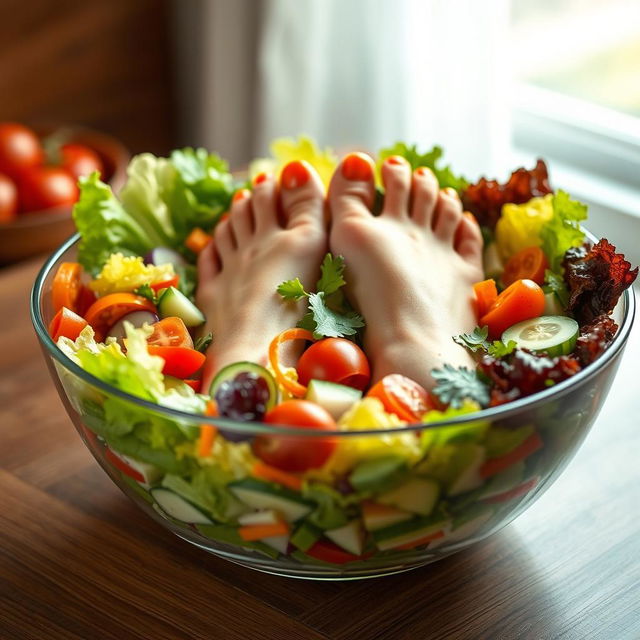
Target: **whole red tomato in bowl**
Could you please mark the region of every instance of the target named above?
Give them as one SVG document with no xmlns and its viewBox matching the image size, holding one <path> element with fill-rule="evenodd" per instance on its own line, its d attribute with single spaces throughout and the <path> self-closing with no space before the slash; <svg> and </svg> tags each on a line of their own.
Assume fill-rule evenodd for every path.
<svg viewBox="0 0 640 640">
<path fill-rule="evenodd" d="M 0 122 L 0 265 L 9 263 L 51 250 L 74 231 L 71 210 L 79 195 L 78 178 L 99 171 L 102 180 L 109 183 L 115 191 L 123 184 L 130 155 L 119 141 L 108 135 L 87 128 L 70 126 L 31 128 L 16 122 Z"/>
</svg>

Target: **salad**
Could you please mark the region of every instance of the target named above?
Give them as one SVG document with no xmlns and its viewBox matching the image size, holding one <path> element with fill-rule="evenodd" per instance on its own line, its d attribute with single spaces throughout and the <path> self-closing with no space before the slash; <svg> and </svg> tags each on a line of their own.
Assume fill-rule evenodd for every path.
<svg viewBox="0 0 640 640">
<path fill-rule="evenodd" d="M 368 359 L 360 344 L 366 320 L 353 310 L 344 292 L 345 266 L 342 257 L 326 254 L 315 291 L 306 291 L 297 278 L 280 284 L 277 291 L 283 300 L 305 300 L 309 308 L 299 324 L 272 338 L 267 367 L 254 362 L 236 362 L 218 371 L 208 389 L 202 387 L 201 374 L 211 335 L 200 335 L 205 318 L 195 302 L 196 256 L 211 240 L 211 231 L 228 209 L 234 193 L 248 184 L 232 175 L 223 159 L 202 149 L 175 150 L 168 159 L 142 154 L 131 161 L 128 180 L 118 199 L 96 174 L 80 180 L 80 198 L 73 212 L 80 235 L 77 262 L 61 263 L 52 283 L 50 335 L 67 357 L 91 375 L 134 397 L 194 415 L 192 424 L 139 408 L 117 396 L 103 396 L 61 371 L 61 378 L 89 436 L 115 472 L 163 518 L 204 538 L 267 557 L 334 566 L 369 562 L 465 540 L 533 493 L 542 480 L 547 436 L 534 424 L 492 423 L 482 417 L 442 429 L 392 430 L 411 424 L 426 425 L 500 405 L 544 390 L 576 374 L 602 355 L 618 329 L 611 313 L 624 289 L 631 285 L 638 273 L 605 238 L 591 247 L 580 225 L 587 215 L 586 207 L 562 191 L 553 192 L 542 160 L 533 170 L 517 169 L 505 184 L 483 178 L 473 185 L 442 164 L 440 148 L 423 153 L 400 142 L 377 156 L 403 155 L 413 167 L 430 166 L 442 186 L 454 187 L 483 229 L 485 280 L 475 284 L 478 325 L 471 333 L 451 337 L 475 356 L 476 369 L 444 367 L 431 372 L 437 384 L 430 392 L 399 373 L 372 381 Z M 328 177 L 337 160 L 307 139 L 276 142 L 273 157 L 254 163 L 260 171 L 302 157 Z M 294 368 L 281 364 L 280 347 L 289 340 L 304 340 L 306 347 Z M 252 422 L 307 428 L 314 437 L 267 432 L 251 427 Z M 198 423 L 198 414 L 223 418 L 220 428 Z M 352 438 L 323 435 L 324 431 L 353 432 Z M 237 429 L 223 426 L 237 420 Z"/>
</svg>

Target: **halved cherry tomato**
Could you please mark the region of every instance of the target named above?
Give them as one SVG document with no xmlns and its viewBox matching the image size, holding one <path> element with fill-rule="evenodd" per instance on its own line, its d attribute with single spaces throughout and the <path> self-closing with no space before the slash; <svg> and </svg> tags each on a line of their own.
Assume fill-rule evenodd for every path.
<svg viewBox="0 0 640 640">
<path fill-rule="evenodd" d="M 155 355 L 163 358 L 165 362 L 162 373 L 182 379 L 188 378 L 197 372 L 203 365 L 206 359 L 205 355 L 195 349 L 177 346 L 166 346 L 148 345 L 148 351 L 151 355 Z"/>
<path fill-rule="evenodd" d="M 366 395 L 380 400 L 383 404 L 386 411 L 394 414 L 403 420 L 414 422 L 418 421 L 425 412 L 432 410 L 436 407 L 429 394 L 421 385 L 411 379 L 400 374 L 391 374 L 384 377 L 371 388 Z"/>
<path fill-rule="evenodd" d="M 54 342 L 57 342 L 58 338 L 63 336 L 75 341 L 81 332 L 88 324 L 85 319 L 75 313 L 66 307 L 62 307 L 54 317 L 49 326 L 49 332 Z"/>
<path fill-rule="evenodd" d="M 300 383 L 306 386 L 313 379 L 332 382 L 363 390 L 368 386 L 371 377 L 369 363 L 362 349 L 349 340 L 342 338 L 326 338 L 312 344 L 302 355 L 296 366 Z"/>
<path fill-rule="evenodd" d="M 528 279 L 533 281 L 540 285 L 544 284 L 545 270 L 549 268 L 549 263 L 542 249 L 536 246 L 532 246 L 524 249 L 513 255 L 506 263 L 502 277 L 503 284 L 507 286 L 520 279 Z"/>
<path fill-rule="evenodd" d="M 193 348 L 194 344 L 190 334 L 182 319 L 178 317 L 167 317 L 151 325 L 153 332 L 147 339 L 148 344 L 159 346 L 182 347 Z"/>
<path fill-rule="evenodd" d="M 540 316 L 544 312 L 545 302 L 545 295 L 541 288 L 534 282 L 524 278 L 515 282 L 505 289 L 498 297 L 487 313 L 480 318 L 480 325 L 487 325 L 490 339 L 498 339 L 507 328 L 521 321 Z"/>
<path fill-rule="evenodd" d="M 97 297 L 93 291 L 88 287 L 84 285 L 81 285 L 76 304 L 76 312 L 80 315 L 84 316 L 86 312 L 96 301 Z"/>
<path fill-rule="evenodd" d="M 481 317 L 486 314 L 497 298 L 498 293 L 495 281 L 493 279 L 489 279 L 477 283 L 473 285 L 474 292 L 476 297 L 477 316 Z"/>
<path fill-rule="evenodd" d="M 59 267 L 54 278 L 52 285 L 52 302 L 54 313 L 56 313 L 63 307 L 76 312 L 77 310 L 77 302 L 82 286 L 81 282 L 82 268 L 80 264 L 72 262 L 64 262 Z"/>
<path fill-rule="evenodd" d="M 150 288 L 156 293 L 162 289 L 172 287 L 177 287 L 179 280 L 179 275 L 175 274 L 172 278 L 162 281 L 150 284 Z"/>
<path fill-rule="evenodd" d="M 342 549 L 330 541 L 322 540 L 318 540 L 314 545 L 307 550 L 306 554 L 318 560 L 333 564 L 343 564 L 364 559 L 365 556 L 358 556 L 350 553 Z"/>
<path fill-rule="evenodd" d="M 146 310 L 154 313 L 157 310 L 151 301 L 144 297 L 129 293 L 113 293 L 100 298 L 86 311 L 85 318 L 95 331 L 97 341 L 102 341 L 107 331 L 119 320 L 125 315 L 131 312 Z"/>
<path fill-rule="evenodd" d="M 253 442 L 252 448 L 255 455 L 268 465 L 287 472 L 301 472 L 309 469 L 321 467 L 330 456 L 336 447 L 335 438 L 311 438 L 277 435 L 257 435 Z M 289 400 L 281 403 L 267 412 L 264 418 L 265 423 L 324 430 L 336 429 L 336 424 L 332 417 L 325 409 L 314 403 L 304 400 Z"/>
</svg>

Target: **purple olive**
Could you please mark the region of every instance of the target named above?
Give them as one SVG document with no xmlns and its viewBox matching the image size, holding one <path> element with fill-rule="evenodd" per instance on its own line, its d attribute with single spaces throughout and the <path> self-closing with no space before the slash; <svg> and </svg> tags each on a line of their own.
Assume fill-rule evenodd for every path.
<svg viewBox="0 0 640 640">
<path fill-rule="evenodd" d="M 187 263 L 185 259 L 175 250 L 165 247 L 158 247 L 151 250 L 144 258 L 144 264 L 161 265 L 170 263 L 174 265 L 174 267 L 181 266 L 185 266 Z"/>
<path fill-rule="evenodd" d="M 124 327 L 124 322 L 127 321 L 137 328 L 142 326 L 146 323 L 151 324 L 158 322 L 158 316 L 152 312 L 146 311 L 134 311 L 124 316 L 117 322 L 113 325 L 107 334 L 107 337 L 115 337 L 120 343 L 126 335 Z"/>
</svg>

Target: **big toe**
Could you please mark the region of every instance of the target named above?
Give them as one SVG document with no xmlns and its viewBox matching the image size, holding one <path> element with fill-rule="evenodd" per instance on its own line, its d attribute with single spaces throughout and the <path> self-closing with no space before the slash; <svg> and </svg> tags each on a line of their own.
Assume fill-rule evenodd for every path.
<svg viewBox="0 0 640 640">
<path fill-rule="evenodd" d="M 328 198 L 333 224 L 350 217 L 356 217 L 369 216 L 375 200 L 374 169 L 374 162 L 368 155 L 361 153 L 352 153 L 344 158 L 334 173 L 329 187 Z"/>
<path fill-rule="evenodd" d="M 322 182 L 316 171 L 307 162 L 293 161 L 285 166 L 280 177 L 280 196 L 285 226 L 290 229 L 305 226 L 319 231 L 324 228 L 324 190 Z"/>
</svg>

